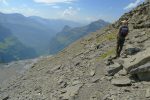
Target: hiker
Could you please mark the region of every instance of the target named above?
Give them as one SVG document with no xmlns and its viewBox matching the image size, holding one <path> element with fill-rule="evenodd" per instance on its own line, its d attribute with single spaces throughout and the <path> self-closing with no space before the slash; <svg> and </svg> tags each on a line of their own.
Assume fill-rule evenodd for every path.
<svg viewBox="0 0 150 100">
<path fill-rule="evenodd" d="M 120 22 L 123 24 L 120 26 L 119 31 L 117 35 L 117 40 L 116 53 L 115 59 L 119 57 L 120 57 L 121 52 L 125 41 L 125 37 L 127 36 L 129 32 L 128 23 L 127 19 L 124 20 Z"/>
</svg>

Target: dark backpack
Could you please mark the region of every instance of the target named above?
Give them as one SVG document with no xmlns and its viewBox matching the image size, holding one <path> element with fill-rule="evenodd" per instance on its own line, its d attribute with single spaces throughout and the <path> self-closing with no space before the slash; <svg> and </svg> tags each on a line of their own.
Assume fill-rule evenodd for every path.
<svg viewBox="0 0 150 100">
<path fill-rule="evenodd" d="M 120 29 L 120 33 L 119 31 L 120 36 L 125 37 L 127 36 L 129 31 L 128 26 L 121 26 Z"/>
</svg>

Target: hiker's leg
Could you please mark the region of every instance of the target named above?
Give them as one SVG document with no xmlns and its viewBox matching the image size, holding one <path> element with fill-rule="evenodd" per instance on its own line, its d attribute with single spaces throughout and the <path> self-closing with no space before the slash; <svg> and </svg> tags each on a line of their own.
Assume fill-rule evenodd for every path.
<svg viewBox="0 0 150 100">
<path fill-rule="evenodd" d="M 122 43 L 119 47 L 118 56 L 119 58 L 123 47 Z"/>
<path fill-rule="evenodd" d="M 121 45 L 122 44 L 119 44 L 119 48 L 118 51 L 117 56 L 120 57 Z"/>
<path fill-rule="evenodd" d="M 116 51 L 116 58 L 118 56 L 119 48 L 119 41 L 117 39 Z"/>
<path fill-rule="evenodd" d="M 119 58 L 124 45 L 125 39 L 122 39 L 120 43 L 118 54 Z"/>
</svg>

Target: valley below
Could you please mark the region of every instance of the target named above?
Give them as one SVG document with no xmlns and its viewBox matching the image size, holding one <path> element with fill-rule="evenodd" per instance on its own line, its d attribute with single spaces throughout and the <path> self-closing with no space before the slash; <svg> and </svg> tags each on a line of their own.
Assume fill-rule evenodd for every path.
<svg viewBox="0 0 150 100">
<path fill-rule="evenodd" d="M 34 63 L 35 64 L 40 60 L 44 58 L 50 57 L 52 56 L 46 56 L 42 57 L 39 57 L 34 59 L 30 59 L 15 61 L 13 61 L 9 63 L 1 63 L 0 66 L 0 84 L 3 83 L 3 82 L 13 78 L 14 76 L 18 76 L 23 75 L 25 71 L 29 70 L 33 65 L 34 67 Z"/>
</svg>

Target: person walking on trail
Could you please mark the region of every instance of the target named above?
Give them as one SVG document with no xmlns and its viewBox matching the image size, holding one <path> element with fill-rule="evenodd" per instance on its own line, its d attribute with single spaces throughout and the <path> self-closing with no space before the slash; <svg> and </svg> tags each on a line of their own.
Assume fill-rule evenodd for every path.
<svg viewBox="0 0 150 100">
<path fill-rule="evenodd" d="M 116 53 L 115 59 L 119 57 L 120 57 L 121 52 L 125 41 L 125 39 L 129 32 L 128 23 L 127 19 L 124 20 L 120 22 L 123 24 L 120 26 L 119 31 L 117 35 L 117 40 Z"/>
</svg>

